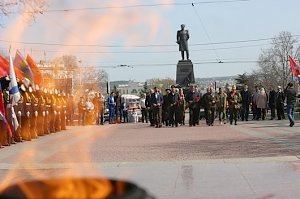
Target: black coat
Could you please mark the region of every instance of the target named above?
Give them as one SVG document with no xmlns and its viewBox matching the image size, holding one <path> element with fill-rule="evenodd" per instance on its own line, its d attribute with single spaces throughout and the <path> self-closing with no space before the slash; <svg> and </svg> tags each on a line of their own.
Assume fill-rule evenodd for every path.
<svg viewBox="0 0 300 199">
<path fill-rule="evenodd" d="M 274 107 L 276 104 L 276 91 L 275 90 L 271 90 L 269 93 L 269 107 Z"/>
<path fill-rule="evenodd" d="M 246 90 L 248 91 L 243 90 L 240 92 L 242 100 L 242 105 L 244 106 L 248 106 L 251 102 L 251 96 L 252 96 L 250 92 L 251 91 Z"/>
</svg>

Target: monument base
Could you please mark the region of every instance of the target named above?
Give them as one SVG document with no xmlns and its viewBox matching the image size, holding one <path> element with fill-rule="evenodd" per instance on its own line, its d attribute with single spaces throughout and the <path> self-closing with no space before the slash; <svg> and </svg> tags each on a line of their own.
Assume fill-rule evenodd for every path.
<svg viewBox="0 0 300 199">
<path fill-rule="evenodd" d="M 177 84 L 182 87 L 188 87 L 190 83 L 191 84 L 194 84 L 195 82 L 193 67 L 191 60 L 180 60 L 179 62 L 178 60 L 176 75 L 176 84 Z"/>
</svg>

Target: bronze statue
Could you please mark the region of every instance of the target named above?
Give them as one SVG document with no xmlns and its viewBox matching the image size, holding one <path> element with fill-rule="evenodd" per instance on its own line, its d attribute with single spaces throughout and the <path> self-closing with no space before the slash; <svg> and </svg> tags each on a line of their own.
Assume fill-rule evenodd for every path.
<svg viewBox="0 0 300 199">
<path fill-rule="evenodd" d="M 186 56 L 188 61 L 189 59 L 189 55 L 188 44 L 189 34 L 188 30 L 185 30 L 185 26 L 183 23 L 181 26 L 181 30 L 178 30 L 177 33 L 177 43 L 179 46 L 179 51 L 181 51 L 182 60 L 184 60 L 184 51 L 186 51 Z"/>
</svg>

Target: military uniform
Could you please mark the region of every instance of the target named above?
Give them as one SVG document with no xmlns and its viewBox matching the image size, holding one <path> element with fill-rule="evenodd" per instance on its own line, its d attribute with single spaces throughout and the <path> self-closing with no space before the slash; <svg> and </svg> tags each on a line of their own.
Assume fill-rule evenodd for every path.
<svg viewBox="0 0 300 199">
<path fill-rule="evenodd" d="M 228 94 L 227 99 L 229 108 L 229 112 L 230 118 L 229 117 L 230 123 L 231 124 L 233 123 L 233 119 L 235 121 L 235 125 L 237 125 L 237 121 L 238 113 L 240 108 L 241 96 L 238 92 L 234 92 L 232 91 Z"/>
<path fill-rule="evenodd" d="M 38 108 L 39 103 L 38 98 L 34 93 L 31 93 L 30 98 L 31 96 L 31 109 L 32 107 L 31 116 L 31 128 L 30 126 L 31 131 L 31 135 L 35 138 L 39 137 L 38 136 L 37 121 L 38 123 L 38 112 L 39 106 Z"/>
<path fill-rule="evenodd" d="M 61 131 L 61 100 L 59 95 L 56 94 L 54 95 L 56 100 L 55 106 L 56 104 L 55 109 L 56 113 L 55 120 L 55 131 L 57 132 Z"/>
<path fill-rule="evenodd" d="M 67 125 L 69 126 L 74 125 L 73 121 L 74 111 L 74 105 L 73 96 L 69 95 L 68 94 L 67 101 L 67 105 L 66 110 L 67 108 Z"/>
<path fill-rule="evenodd" d="M 53 129 L 51 128 L 53 116 L 52 111 L 52 98 L 50 94 L 51 93 L 45 93 L 46 110 L 45 119 L 45 132 L 46 134 L 53 133 L 52 131 Z"/>
<path fill-rule="evenodd" d="M 220 123 L 226 123 L 227 117 L 226 111 L 227 107 L 227 95 L 224 91 L 223 93 L 218 93 L 217 98 L 217 107 L 218 115 Z"/>
<path fill-rule="evenodd" d="M 203 96 L 204 104 L 206 111 L 206 122 L 208 126 L 213 126 L 214 124 L 215 117 L 216 105 L 216 97 L 213 93 L 209 92 Z"/>
<path fill-rule="evenodd" d="M 13 131 L 12 120 L 12 116 L 11 105 L 9 99 L 9 93 L 5 88 L 3 91 L 3 95 L 5 111 L 5 117 L 9 125 L 11 130 Z M 13 143 L 14 143 L 13 138 L 14 137 L 9 137 L 7 128 L 6 130 L 5 128 L 4 138 L 3 143 L 4 146 L 8 146 Z M 14 136 L 13 134 L 12 136 Z"/>
<path fill-rule="evenodd" d="M 66 110 L 67 104 L 65 96 L 61 96 L 60 98 L 61 104 L 61 130 L 66 130 Z"/>
<path fill-rule="evenodd" d="M 38 112 L 37 123 L 38 121 L 37 129 L 38 135 L 41 136 L 45 135 L 47 133 L 45 129 L 45 124 L 46 108 L 46 103 L 45 99 L 43 95 L 40 91 L 37 92 L 38 104 Z"/>
<path fill-rule="evenodd" d="M 33 137 L 33 136 L 30 131 L 31 125 L 30 121 L 31 119 L 31 110 L 32 112 L 31 103 L 31 99 L 28 93 L 26 91 L 22 93 L 23 99 L 24 113 L 25 113 L 21 120 L 22 120 L 22 137 L 24 137 L 24 140 L 30 141 Z"/>
<path fill-rule="evenodd" d="M 22 127 L 23 129 L 22 122 L 22 116 L 24 119 L 25 115 L 24 105 L 23 102 L 24 102 L 23 97 L 24 96 L 20 95 L 20 98 L 18 102 L 15 106 L 15 111 L 16 115 L 19 125 L 18 129 L 16 130 L 16 134 L 20 137 L 20 141 L 22 141 L 24 138 L 22 132 Z"/>
<path fill-rule="evenodd" d="M 50 93 L 51 103 L 50 107 L 51 107 L 49 114 L 50 114 L 50 123 L 49 123 L 50 125 L 49 130 L 50 128 L 50 133 L 55 133 L 56 131 L 55 127 L 55 123 L 57 115 L 56 106 L 56 97 L 54 96 L 55 95 Z"/>
</svg>

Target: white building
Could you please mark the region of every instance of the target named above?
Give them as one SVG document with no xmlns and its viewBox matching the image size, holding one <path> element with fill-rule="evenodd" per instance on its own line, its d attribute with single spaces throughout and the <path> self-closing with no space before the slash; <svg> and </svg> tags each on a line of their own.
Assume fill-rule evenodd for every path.
<svg viewBox="0 0 300 199">
<path fill-rule="evenodd" d="M 126 84 L 123 84 L 117 85 L 117 89 L 120 93 L 121 94 L 130 94 L 139 96 L 140 93 L 143 89 L 144 83 L 130 81 Z"/>
</svg>

